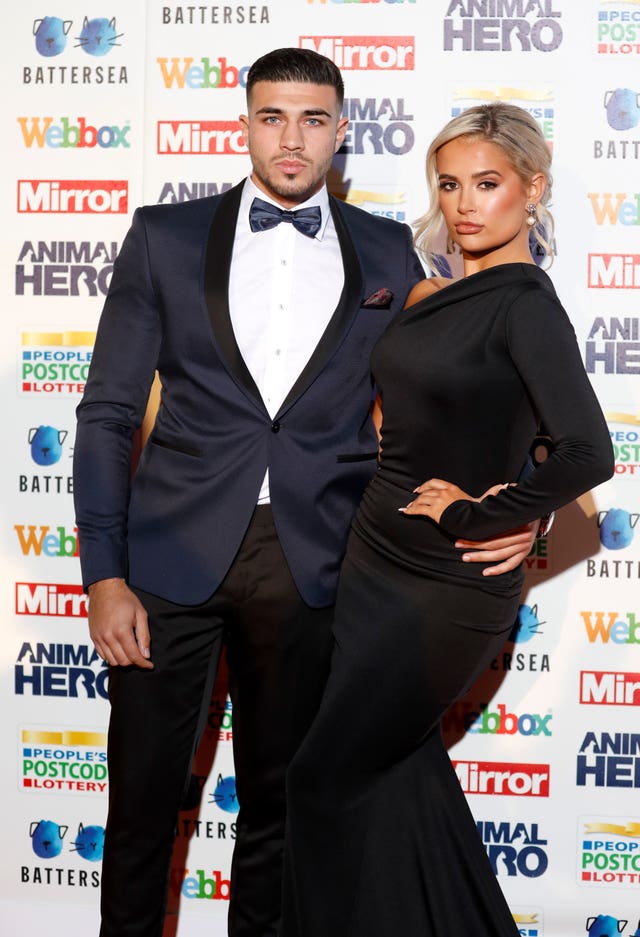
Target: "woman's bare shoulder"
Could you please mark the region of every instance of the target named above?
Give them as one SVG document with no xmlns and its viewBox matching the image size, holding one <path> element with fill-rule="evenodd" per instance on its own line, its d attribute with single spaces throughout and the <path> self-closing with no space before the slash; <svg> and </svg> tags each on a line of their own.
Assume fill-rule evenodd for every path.
<svg viewBox="0 0 640 937">
<path fill-rule="evenodd" d="M 413 287 L 408 296 L 405 304 L 405 308 L 411 306 L 441 289 L 451 284 L 454 280 L 446 278 L 434 276 L 420 281 Z"/>
</svg>

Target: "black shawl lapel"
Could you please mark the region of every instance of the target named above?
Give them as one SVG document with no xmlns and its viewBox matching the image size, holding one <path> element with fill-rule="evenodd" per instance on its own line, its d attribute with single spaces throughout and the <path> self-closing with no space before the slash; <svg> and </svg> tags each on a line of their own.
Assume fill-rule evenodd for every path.
<svg viewBox="0 0 640 937">
<path fill-rule="evenodd" d="M 264 408 L 261 396 L 241 354 L 233 331 L 230 314 L 228 296 L 229 278 L 237 219 L 242 191 L 244 182 L 220 196 L 219 204 L 212 221 L 207 245 L 204 280 L 204 293 L 215 341 L 231 375 L 242 388 Z"/>
<path fill-rule="evenodd" d="M 316 378 L 339 343 L 358 310 L 360 305 L 363 280 L 361 267 L 347 226 L 342 216 L 337 199 L 330 195 L 329 200 L 332 217 L 335 225 L 341 252 L 344 269 L 344 285 L 337 307 L 312 355 L 290 390 L 278 412 L 280 416 Z"/>
</svg>

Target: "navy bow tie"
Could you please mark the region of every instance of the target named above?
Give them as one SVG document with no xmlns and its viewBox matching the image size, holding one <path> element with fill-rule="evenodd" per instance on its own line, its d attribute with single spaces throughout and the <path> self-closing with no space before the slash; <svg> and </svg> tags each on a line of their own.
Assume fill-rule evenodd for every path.
<svg viewBox="0 0 640 937">
<path fill-rule="evenodd" d="M 256 197 L 251 204 L 249 215 L 250 228 L 253 232 L 269 230 L 282 222 L 292 223 L 295 228 L 303 234 L 309 237 L 313 237 L 320 231 L 322 216 L 320 206 L 312 206 L 294 211 L 284 210 L 274 205 Z"/>
</svg>

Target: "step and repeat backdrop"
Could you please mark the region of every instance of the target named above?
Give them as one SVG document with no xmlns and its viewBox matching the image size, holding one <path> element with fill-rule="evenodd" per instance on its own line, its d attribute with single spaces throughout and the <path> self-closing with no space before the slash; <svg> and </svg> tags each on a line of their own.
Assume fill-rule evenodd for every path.
<svg viewBox="0 0 640 937">
<path fill-rule="evenodd" d="M 282 45 L 316 49 L 343 69 L 350 129 L 331 173 L 331 190 L 367 211 L 409 223 L 425 209 L 424 157 L 429 141 L 446 120 L 469 106 L 502 98 L 526 108 L 537 118 L 554 155 L 557 260 L 550 273 L 572 318 L 588 372 L 607 415 L 617 458 L 613 480 L 560 512 L 550 536 L 539 540 L 527 560 L 527 586 L 512 637 L 475 688 L 447 714 L 443 729 L 487 851 L 523 937 L 640 936 L 640 611 L 637 604 L 640 575 L 640 221 L 640 0 L 278 0 L 200 4 L 23 0 L 4 15 L 1 59 L 3 136 L 0 355 L 3 436 L 0 610 L 2 619 L 0 724 L 3 861 L 0 865 L 1 933 L 77 937 L 96 933 L 108 779 L 106 760 L 107 673 L 88 639 L 72 498 L 73 412 L 83 393 L 96 327 L 117 253 L 136 205 L 171 203 L 223 192 L 246 175 L 250 164 L 238 125 L 248 67 L 260 54 Z M 195 770 L 201 803 L 180 817 L 170 883 L 170 910 L 165 935 L 224 935 L 237 804 L 232 754 L 233 712 L 221 679 Z"/>
</svg>

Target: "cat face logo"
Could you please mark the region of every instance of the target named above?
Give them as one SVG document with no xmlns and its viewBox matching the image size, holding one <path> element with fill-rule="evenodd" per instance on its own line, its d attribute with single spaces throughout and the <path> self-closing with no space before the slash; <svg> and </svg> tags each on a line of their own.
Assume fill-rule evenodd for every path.
<svg viewBox="0 0 640 937">
<path fill-rule="evenodd" d="M 62 453 L 62 446 L 68 434 L 66 430 L 60 430 L 50 426 L 40 425 L 39 427 L 29 429 L 28 439 L 31 449 L 31 457 L 36 464 L 44 466 L 51 466 L 60 460 Z"/>
<path fill-rule="evenodd" d="M 66 46 L 66 38 L 72 24 L 71 20 L 64 21 L 57 17 L 46 16 L 34 21 L 33 32 L 36 38 L 36 49 L 39 54 L 46 57 L 51 57 L 61 54 Z"/>
<path fill-rule="evenodd" d="M 77 852 L 79 856 L 85 860 L 94 862 L 102 860 L 104 845 L 104 828 L 100 826 L 85 826 L 80 822 L 77 836 L 73 843 L 72 851 Z"/>
<path fill-rule="evenodd" d="M 613 91 L 606 91 L 604 101 L 609 126 L 615 130 L 625 131 L 636 127 L 640 122 L 640 93 L 627 88 L 619 88 Z"/>
<path fill-rule="evenodd" d="M 606 549 L 617 550 L 628 547 L 634 539 L 634 529 L 638 521 L 640 514 L 632 514 L 625 510 L 613 508 L 598 514 L 598 523 L 600 530 L 600 542 Z"/>
<path fill-rule="evenodd" d="M 239 809 L 239 805 L 236 792 L 236 781 L 234 776 L 224 777 L 219 773 L 217 780 L 217 786 L 212 794 L 209 803 L 214 803 L 221 809 L 230 813 L 238 813 Z"/>
<path fill-rule="evenodd" d="M 537 604 L 532 606 L 525 605 L 521 605 L 518 611 L 518 615 L 509 639 L 517 643 L 526 643 L 541 632 L 539 630 L 540 626 L 546 622 L 538 620 L 538 608 Z"/>
<path fill-rule="evenodd" d="M 110 19 L 104 18 L 95 18 L 90 20 L 85 16 L 81 33 L 78 38 L 78 45 L 88 54 L 97 57 L 107 55 L 113 46 L 120 45 L 116 40 L 122 37 L 123 33 L 117 33 L 115 16 Z"/>
<path fill-rule="evenodd" d="M 587 919 L 586 927 L 589 937 L 616 937 L 623 932 L 628 922 L 628 920 L 616 919 L 609 915 L 599 915 Z M 640 937 L 640 921 L 638 927 L 633 935 L 629 935 L 629 937 Z"/>
<path fill-rule="evenodd" d="M 35 854 L 41 858 L 49 858 L 57 856 L 61 853 L 63 845 L 63 839 L 68 829 L 68 826 L 61 826 L 52 821 L 47 820 L 33 821 L 30 826 L 30 835 L 32 842 L 32 847 Z"/>
</svg>

